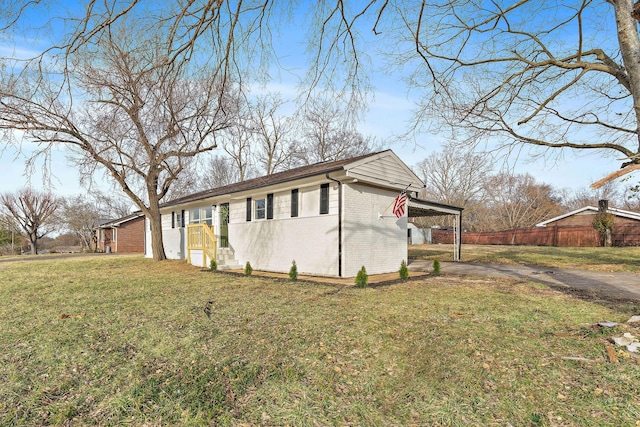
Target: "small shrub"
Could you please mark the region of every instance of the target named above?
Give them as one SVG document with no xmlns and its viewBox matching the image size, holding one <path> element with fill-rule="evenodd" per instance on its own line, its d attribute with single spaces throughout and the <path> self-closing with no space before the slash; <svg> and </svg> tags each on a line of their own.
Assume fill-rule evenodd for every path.
<svg viewBox="0 0 640 427">
<path fill-rule="evenodd" d="M 400 267 L 399 271 L 399 275 L 401 280 L 404 280 L 408 279 L 409 275 L 409 273 L 406 262 L 403 260 Z"/>
<path fill-rule="evenodd" d="M 298 276 L 298 272 L 297 267 L 295 260 L 293 260 L 292 263 L 292 265 L 289 271 L 289 276 L 290 280 L 295 281 L 297 281 Z"/>
<path fill-rule="evenodd" d="M 217 269 L 217 264 L 216 260 L 211 260 L 210 263 L 210 270 L 212 271 L 216 271 Z"/>
<path fill-rule="evenodd" d="M 364 266 L 363 265 L 361 269 L 358 273 L 356 277 L 356 282 L 355 280 L 356 287 L 363 288 L 367 287 L 368 283 L 368 276 L 366 270 Z"/>
<path fill-rule="evenodd" d="M 438 259 L 434 259 L 433 264 L 433 274 L 436 275 L 440 275 L 441 273 L 441 268 L 440 263 Z"/>
<path fill-rule="evenodd" d="M 245 267 L 244 272 L 245 276 L 249 276 L 252 274 L 253 270 L 253 269 L 249 261 L 247 261 Z"/>
</svg>

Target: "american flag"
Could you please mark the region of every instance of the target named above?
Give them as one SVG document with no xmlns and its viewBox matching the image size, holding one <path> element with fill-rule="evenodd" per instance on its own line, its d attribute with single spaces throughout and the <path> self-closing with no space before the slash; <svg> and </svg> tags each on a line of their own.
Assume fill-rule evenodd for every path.
<svg viewBox="0 0 640 427">
<path fill-rule="evenodd" d="M 398 219 L 404 215 L 407 198 L 406 190 L 403 190 L 395 199 L 392 211 Z"/>
</svg>

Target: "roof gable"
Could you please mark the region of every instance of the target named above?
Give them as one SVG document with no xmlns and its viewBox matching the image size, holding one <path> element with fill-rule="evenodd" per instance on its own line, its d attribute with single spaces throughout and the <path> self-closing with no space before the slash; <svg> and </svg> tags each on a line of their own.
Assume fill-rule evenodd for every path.
<svg viewBox="0 0 640 427">
<path fill-rule="evenodd" d="M 344 167 L 348 177 L 371 183 L 393 187 L 400 190 L 406 188 L 411 191 L 419 191 L 424 187 L 424 183 L 392 150 L 386 150 L 365 158 L 358 159 L 349 163 Z"/>
<path fill-rule="evenodd" d="M 131 221 L 140 217 L 144 216 L 141 211 L 137 211 L 133 213 L 117 219 L 106 221 L 101 224 L 96 228 L 108 228 L 117 227 L 127 222 Z"/>
</svg>

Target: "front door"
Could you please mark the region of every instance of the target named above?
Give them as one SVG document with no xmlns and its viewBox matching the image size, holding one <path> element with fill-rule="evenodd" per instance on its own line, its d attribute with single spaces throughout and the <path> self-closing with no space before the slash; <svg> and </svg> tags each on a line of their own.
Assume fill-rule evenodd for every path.
<svg viewBox="0 0 640 427">
<path fill-rule="evenodd" d="M 219 221 L 220 245 L 220 247 L 229 247 L 228 236 L 229 211 L 229 203 L 224 203 L 220 205 L 219 216 L 220 214 Z"/>
</svg>

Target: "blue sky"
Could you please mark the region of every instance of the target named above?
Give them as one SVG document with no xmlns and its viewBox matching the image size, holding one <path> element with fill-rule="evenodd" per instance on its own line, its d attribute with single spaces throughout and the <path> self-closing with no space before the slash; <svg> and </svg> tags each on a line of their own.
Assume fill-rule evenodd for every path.
<svg viewBox="0 0 640 427">
<path fill-rule="evenodd" d="M 405 133 L 412 117 L 414 102 L 401 74 L 386 74 L 381 71 L 373 71 L 371 75 L 374 91 L 373 99 L 368 105 L 368 110 L 359 128 L 363 134 L 375 137 L 378 142 L 392 142 L 382 148 L 392 148 L 409 166 L 413 166 L 432 153 L 437 152 L 447 139 L 444 134 L 419 133 L 410 140 L 397 140 L 397 136 Z M 567 150 L 555 161 L 532 161 L 525 148 L 518 159 L 509 158 L 509 165 L 518 173 L 528 172 L 535 176 L 538 181 L 548 183 L 559 189 L 564 188 L 575 190 L 587 187 L 594 181 L 619 168 L 620 161 L 610 157 L 603 157 L 602 153 L 575 153 Z M 270 89 L 276 87 L 286 99 L 289 93 L 293 93 L 297 83 L 295 73 L 304 73 L 302 34 L 296 26 L 281 29 L 282 43 L 279 49 L 282 61 L 291 71 L 278 75 L 269 85 Z M 25 173 L 24 157 L 13 148 L 9 147 L 0 152 L 0 168 L 2 176 L 0 180 L 0 193 L 15 191 L 29 184 L 36 188 L 41 188 L 43 180 L 41 170 L 42 162 L 36 164 L 32 174 Z M 65 151 L 55 150 L 51 158 L 53 191 L 59 195 L 68 196 L 85 192 L 80 186 L 78 173 L 67 161 Z M 0 54 L 7 49 L 28 50 L 34 42 L 26 39 L 14 45 L 0 45 Z M 34 145 L 24 140 L 22 148 L 28 154 Z M 374 60 L 373 66 L 382 69 L 382 65 Z M 496 168 L 503 163 L 497 162 Z"/>
</svg>

